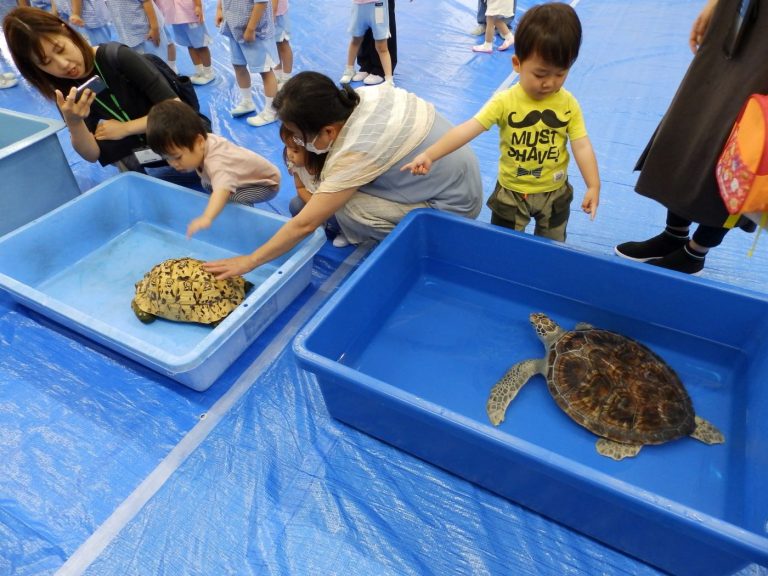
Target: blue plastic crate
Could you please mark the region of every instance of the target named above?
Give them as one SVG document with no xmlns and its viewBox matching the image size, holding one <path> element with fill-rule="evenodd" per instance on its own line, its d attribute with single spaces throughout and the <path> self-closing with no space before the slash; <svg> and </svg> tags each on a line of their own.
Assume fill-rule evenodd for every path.
<svg viewBox="0 0 768 576">
<path fill-rule="evenodd" d="M 0 196 L 0 236 L 46 213 L 79 195 L 80 191 L 58 139 L 57 132 L 65 126 L 61 121 L 0 109 L 0 179 L 4 191 Z"/>
<path fill-rule="evenodd" d="M 768 299 L 763 295 L 610 257 L 592 255 L 545 240 L 429 210 L 411 213 L 301 331 L 293 344 L 301 365 L 316 374 L 329 411 L 335 418 L 638 558 L 675 574 L 728 574 L 750 563 L 768 564 L 768 385 Z M 544 356 L 544 349 L 527 318 L 534 310 L 547 313 L 567 329 L 582 321 L 633 337 L 653 349 L 679 373 L 692 398 L 697 413 L 721 428 L 727 440 L 724 445 L 708 446 L 690 438 L 642 449 L 638 456 L 617 462 L 596 453 L 596 436 L 577 425 L 555 405 L 541 376 L 534 377 L 517 395 L 500 427 L 491 426 L 484 407 L 491 387 L 516 361 Z"/>
<path fill-rule="evenodd" d="M 0 238 L 0 286 L 21 303 L 98 342 L 196 390 L 205 390 L 310 282 L 313 257 L 327 239 L 320 228 L 287 254 L 245 275 L 255 286 L 243 303 L 216 327 L 159 320 L 145 326 L 136 318 L 130 307 L 137 281 L 156 264 L 168 258 L 191 257 L 208 260 L 248 253 L 265 241 L 285 222 L 287 218 L 255 208 L 234 204 L 227 205 L 211 227 L 189 239 L 185 235 L 187 223 L 202 212 L 208 200 L 208 195 L 142 175 L 129 172 L 115 177 L 44 216 Z"/>
</svg>

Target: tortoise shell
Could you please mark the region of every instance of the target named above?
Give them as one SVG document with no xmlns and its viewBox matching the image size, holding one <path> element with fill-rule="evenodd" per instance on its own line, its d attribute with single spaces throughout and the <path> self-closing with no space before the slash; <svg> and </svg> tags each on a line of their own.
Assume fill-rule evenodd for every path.
<svg viewBox="0 0 768 576">
<path fill-rule="evenodd" d="M 234 310 L 244 299 L 247 292 L 251 285 L 240 276 L 220 281 L 203 269 L 201 260 L 187 257 L 167 260 L 156 265 L 135 284 L 135 296 L 132 302 L 132 308 L 142 322 L 150 322 L 157 316 L 173 321 L 217 324 Z"/>
<path fill-rule="evenodd" d="M 678 376 L 659 356 L 637 341 L 616 333 L 596 328 L 584 328 L 565 332 L 548 350 L 546 379 L 549 391 L 561 409 L 577 422 L 596 434 L 617 442 L 632 444 L 659 444 L 691 434 L 696 427 L 694 409 L 690 398 Z"/>
</svg>

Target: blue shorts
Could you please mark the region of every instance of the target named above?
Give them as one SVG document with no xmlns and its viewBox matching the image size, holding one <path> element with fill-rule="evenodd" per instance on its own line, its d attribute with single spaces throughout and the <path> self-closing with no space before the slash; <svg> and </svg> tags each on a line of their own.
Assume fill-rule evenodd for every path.
<svg viewBox="0 0 768 576">
<path fill-rule="evenodd" d="M 190 48 L 201 48 L 209 46 L 210 40 L 205 23 L 192 23 L 174 24 L 172 27 L 175 40 L 178 45 Z"/>
<path fill-rule="evenodd" d="M 90 44 L 94 46 L 108 42 L 113 39 L 112 30 L 111 26 L 107 25 L 99 26 L 100 27 L 78 29 L 78 31 L 84 34 L 88 39 Z"/>
<path fill-rule="evenodd" d="M 258 73 L 267 72 L 273 69 L 279 61 L 276 49 L 276 45 L 273 39 L 265 40 L 256 39 L 252 42 L 238 42 L 229 36 L 231 59 L 233 65 L 247 66 L 251 73 Z"/>
<path fill-rule="evenodd" d="M 165 60 L 167 59 L 167 48 L 169 41 L 169 39 L 165 31 L 165 27 L 160 27 L 160 38 L 159 45 L 155 46 L 151 40 L 147 39 L 135 46 L 130 46 L 135 52 L 142 53 L 153 54 Z"/>
<path fill-rule="evenodd" d="M 386 0 L 383 0 L 365 4 L 353 4 L 351 22 L 349 29 L 350 35 L 354 37 L 362 37 L 368 29 L 371 29 L 374 40 L 387 40 L 390 36 L 388 6 Z"/>
<path fill-rule="evenodd" d="M 276 17 L 275 22 L 275 33 L 274 37 L 276 42 L 282 42 L 290 40 L 290 21 L 288 17 L 288 13 Z"/>
</svg>

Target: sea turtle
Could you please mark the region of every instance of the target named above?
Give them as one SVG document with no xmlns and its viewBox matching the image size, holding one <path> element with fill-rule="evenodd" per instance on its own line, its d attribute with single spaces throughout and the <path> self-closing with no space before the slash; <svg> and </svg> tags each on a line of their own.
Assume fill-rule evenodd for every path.
<svg viewBox="0 0 768 576">
<path fill-rule="evenodd" d="M 487 412 L 492 424 L 499 425 L 504 419 L 505 411 L 520 389 L 533 375 L 540 373 L 546 378 L 548 389 L 560 408 L 576 422 L 601 437 L 595 445 L 599 453 L 617 460 L 636 455 L 643 445 L 664 443 L 688 435 L 708 444 L 724 443 L 724 437 L 714 425 L 695 415 L 690 398 L 676 373 L 658 356 L 642 344 L 619 334 L 580 323 L 571 331 L 566 331 L 543 313 L 530 314 L 530 321 L 547 350 L 544 358 L 524 360 L 511 367 L 492 389 L 487 404 Z"/>
<path fill-rule="evenodd" d="M 160 317 L 170 320 L 216 325 L 239 305 L 253 285 L 239 276 L 224 280 L 217 280 L 213 275 L 202 268 L 202 260 L 185 257 L 176 259 L 168 259 L 156 265 L 135 284 L 135 296 L 131 302 L 131 307 L 138 319 L 145 323 L 149 323 Z"/>
</svg>

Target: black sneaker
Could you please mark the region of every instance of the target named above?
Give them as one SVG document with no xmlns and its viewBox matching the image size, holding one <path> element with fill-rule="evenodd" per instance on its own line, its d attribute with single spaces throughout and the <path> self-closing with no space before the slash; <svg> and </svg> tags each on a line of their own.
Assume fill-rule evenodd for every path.
<svg viewBox="0 0 768 576">
<path fill-rule="evenodd" d="M 688 237 L 682 237 L 674 236 L 665 231 L 660 234 L 647 240 L 639 242 L 627 242 L 617 245 L 614 249 L 615 254 L 621 257 L 641 262 L 644 262 L 656 258 L 662 258 L 686 245 L 688 241 Z"/>
<path fill-rule="evenodd" d="M 700 275 L 704 267 L 705 257 L 692 254 L 684 244 L 684 246 L 672 252 L 661 258 L 652 259 L 647 262 L 649 264 L 663 268 L 680 272 L 691 275 Z"/>
</svg>

